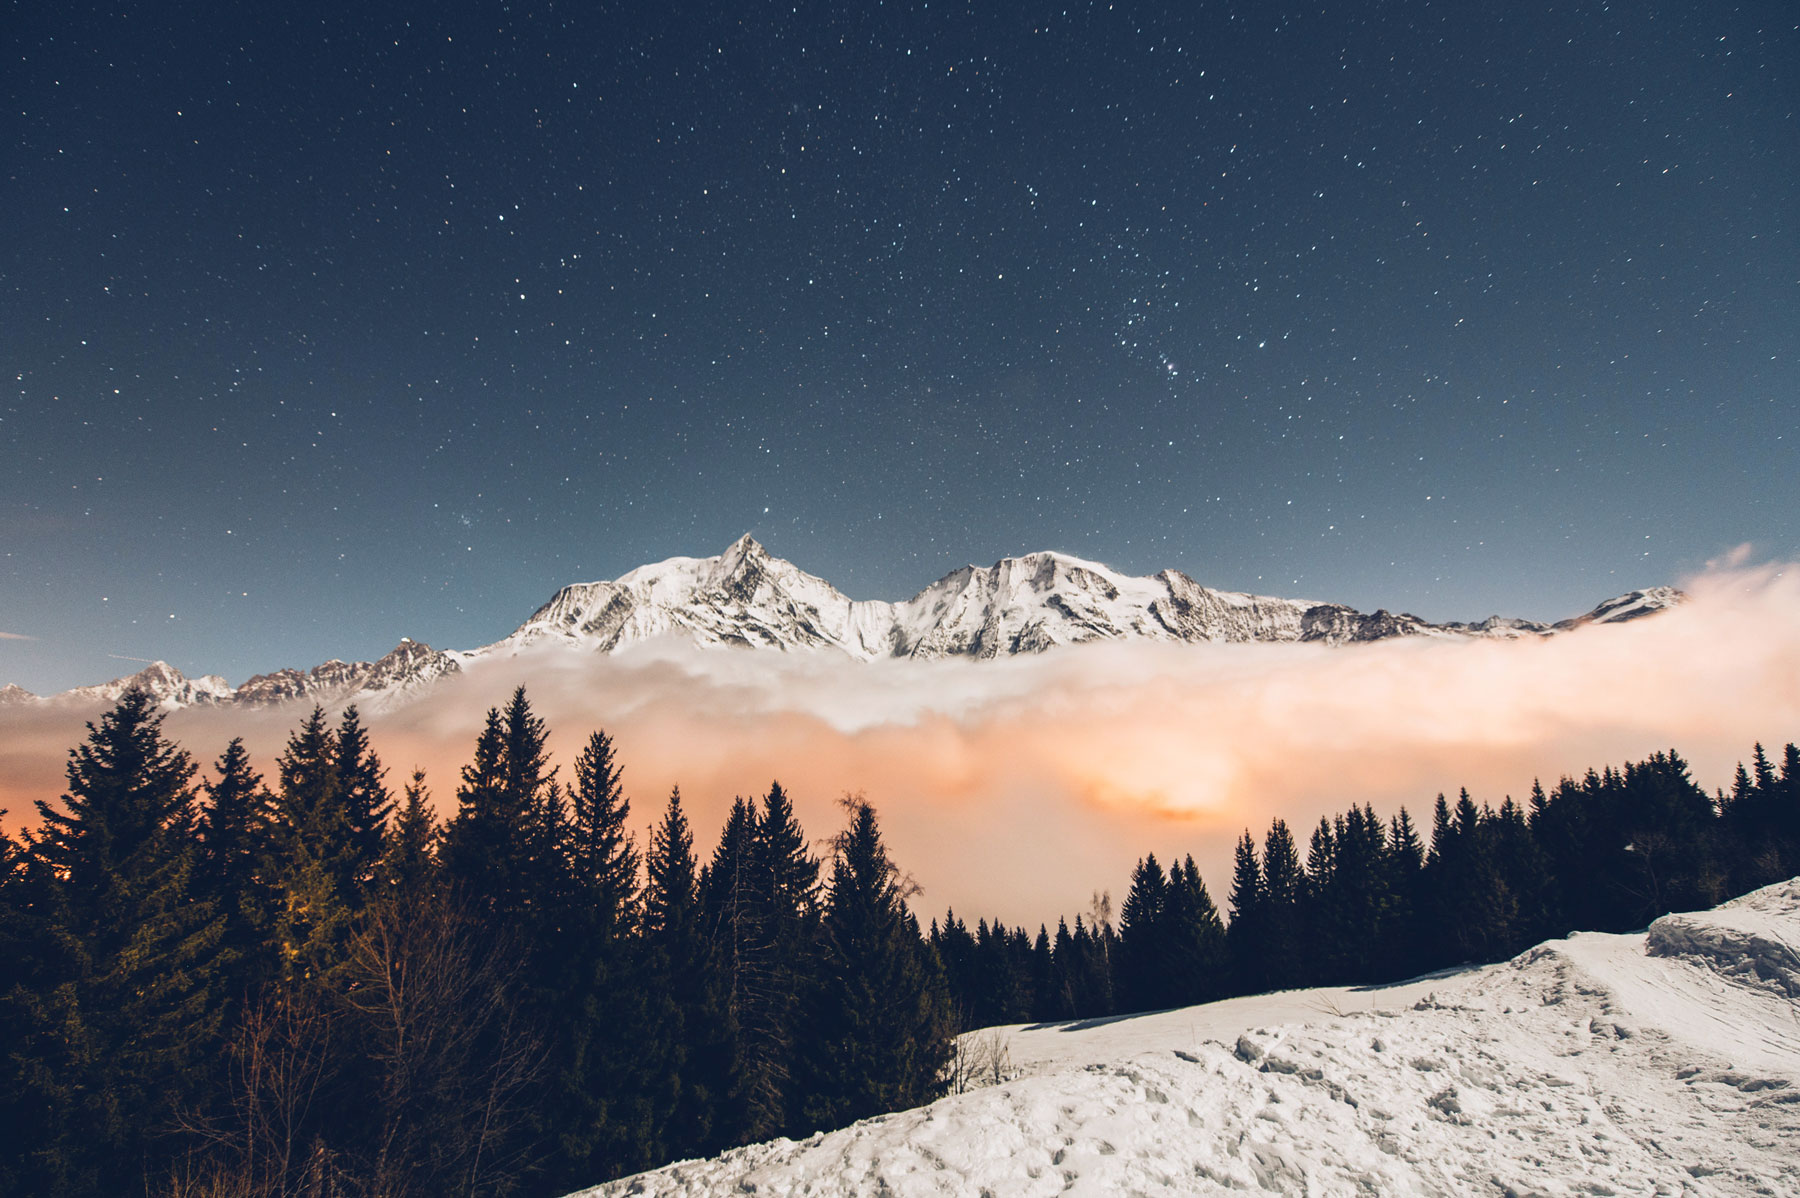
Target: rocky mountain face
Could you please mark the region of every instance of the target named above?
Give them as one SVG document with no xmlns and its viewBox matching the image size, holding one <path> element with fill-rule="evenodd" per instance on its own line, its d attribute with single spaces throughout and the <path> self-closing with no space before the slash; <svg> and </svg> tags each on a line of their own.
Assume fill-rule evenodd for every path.
<svg viewBox="0 0 1800 1198">
<path fill-rule="evenodd" d="M 997 658 L 1098 640 L 1197 643 L 1308 642 L 1341 645 L 1400 637 L 1511 638 L 1552 635 L 1585 626 L 1637 619 L 1683 601 L 1672 587 L 1631 592 L 1554 626 L 1495 616 L 1481 622 L 1434 624 L 1408 613 L 1363 613 L 1344 605 L 1214 590 L 1173 569 L 1148 577 L 1129 576 L 1068 555 L 1046 551 L 958 569 L 903 602 L 855 600 L 767 551 L 747 534 L 715 558 L 674 558 L 637 568 L 616 580 L 566 585 L 508 637 L 468 652 L 443 652 L 409 639 L 376 662 L 329 661 L 309 670 L 286 669 L 253 677 L 236 689 L 214 674 L 191 680 L 161 661 L 128 678 L 64 693 L 56 701 L 115 702 L 128 686 L 142 686 L 167 707 L 228 703 L 260 706 L 299 701 L 336 706 L 351 702 L 373 709 L 400 704 L 469 662 L 550 646 L 607 654 L 651 639 L 675 637 L 707 646 L 845 653 L 855 658 Z M 0 703 L 41 701 L 16 687 L 0 688 Z"/>
<path fill-rule="evenodd" d="M 1407 613 L 1362 613 L 1343 605 L 1214 590 L 1173 569 L 1148 577 L 1129 576 L 1068 555 L 1046 552 L 1003 559 L 989 567 L 963 566 L 903 602 L 858 601 L 769 553 L 746 535 L 717 558 L 679 558 L 639 568 L 617 580 L 565 586 L 510 636 L 473 654 L 509 652 L 549 641 L 608 653 L 653 637 L 679 635 L 706 644 L 797 650 L 828 646 L 861 658 L 994 658 L 1096 640 L 1144 640 L 1194 643 L 1317 642 L 1336 645 L 1406 636 L 1513 638 L 1632 618 L 1679 603 L 1681 594 L 1670 588 L 1633 592 L 1555 626 L 1496 616 L 1476 624 L 1434 624 Z"/>
<path fill-rule="evenodd" d="M 308 671 L 285 669 L 252 678 L 235 688 L 217 674 L 190 679 L 166 662 L 153 662 L 140 672 L 100 685 L 78 688 L 44 699 L 13 685 L 0 689 L 0 704 L 34 702 L 112 705 L 131 687 L 147 691 L 165 710 L 204 705 L 268 706 L 300 700 L 332 707 L 352 703 L 373 711 L 391 707 L 424 690 L 438 678 L 461 668 L 457 657 L 416 641 L 403 640 L 397 648 L 374 663 L 330 660 Z"/>
</svg>

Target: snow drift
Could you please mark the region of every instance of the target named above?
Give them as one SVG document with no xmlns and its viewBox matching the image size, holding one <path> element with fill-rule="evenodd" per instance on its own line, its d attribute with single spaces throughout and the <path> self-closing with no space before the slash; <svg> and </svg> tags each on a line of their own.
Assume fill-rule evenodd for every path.
<svg viewBox="0 0 1800 1198">
<path fill-rule="evenodd" d="M 1389 987 L 1288 992 L 1110 1021 L 1008 1028 L 971 1035 L 1005 1047 L 1013 1079 L 798 1142 L 779 1140 L 613 1182 L 584 1195 L 849 1194 L 897 1195 L 1208 1194 L 1240 1189 L 1317 1194 L 1800 1194 L 1800 1008 L 1794 995 L 1800 933 L 1800 878 L 1763 889 L 1709 912 L 1665 916 L 1637 935 L 1584 934 L 1546 943 L 1506 963 Z"/>
</svg>

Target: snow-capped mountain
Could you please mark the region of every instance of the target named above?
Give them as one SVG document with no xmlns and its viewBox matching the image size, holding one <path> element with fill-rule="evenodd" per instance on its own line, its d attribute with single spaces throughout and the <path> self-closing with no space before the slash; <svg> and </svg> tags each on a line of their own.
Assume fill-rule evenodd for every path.
<svg viewBox="0 0 1800 1198">
<path fill-rule="evenodd" d="M 165 710 L 207 705 L 267 706 L 298 700 L 332 706 L 354 702 L 371 711 L 393 706 L 424 690 L 439 677 L 460 670 L 459 658 L 408 638 L 377 662 L 328 661 L 308 671 L 285 669 L 253 677 L 235 689 L 220 675 L 208 675 L 191 679 L 166 662 L 154 662 L 138 673 L 99 685 L 77 688 L 43 699 L 13 684 L 0 689 L 0 703 L 113 704 L 130 688 L 144 689 Z"/>
<path fill-rule="evenodd" d="M 349 703 L 375 708 L 402 703 L 441 677 L 482 659 L 551 646 L 608 654 L 655 638 L 676 637 L 706 646 L 846 653 L 854 658 L 992 659 L 1098 640 L 1206 643 L 1311 642 L 1338 645 L 1399 637 L 1518 638 L 1634 619 L 1682 602 L 1681 592 L 1666 587 L 1630 592 L 1555 626 L 1495 616 L 1478 623 L 1433 624 L 1408 613 L 1362 613 L 1345 605 L 1214 590 L 1173 569 L 1147 577 L 1129 576 L 1069 555 L 1045 551 L 955 570 L 905 601 L 853 600 L 828 583 L 769 553 L 747 533 L 715 558 L 678 557 L 639 567 L 615 580 L 565 585 L 511 634 L 480 649 L 445 652 L 408 639 L 377 662 L 328 661 L 309 670 L 285 669 L 253 677 L 235 689 L 215 674 L 191 680 L 161 661 L 133 676 L 56 695 L 55 701 L 113 702 L 130 686 L 142 686 L 169 709 L 200 704 Z M 41 701 L 14 686 L 0 691 L 0 703 Z"/>
<path fill-rule="evenodd" d="M 1630 618 L 1673 605 L 1682 598 L 1672 587 L 1633 592 L 1556 626 L 1495 616 L 1478 624 L 1433 624 L 1406 613 L 1362 613 L 1344 605 L 1213 590 L 1174 570 L 1138 578 L 1068 555 L 1045 551 L 954 571 L 911 598 L 897 603 L 851 600 L 827 582 L 771 555 L 747 534 L 716 558 L 675 558 L 634 570 L 618 579 L 566 586 L 510 636 L 475 653 L 509 652 L 550 641 L 609 653 L 641 640 L 676 634 L 710 645 L 803 649 L 830 646 L 860 658 L 1000 657 L 1095 640 L 1181 641 L 1190 643 L 1303 641 L 1342 644 L 1401 636 L 1514 637 Z"/>
<path fill-rule="evenodd" d="M 461 670 L 457 656 L 405 638 L 396 648 L 375 662 L 327 661 L 309 671 L 286 669 L 248 679 L 233 695 L 234 701 L 260 707 L 300 699 L 325 705 L 353 701 L 372 709 L 392 705 L 422 691 L 441 676 Z"/>
<path fill-rule="evenodd" d="M 1709 911 L 1663 916 L 1642 933 L 1579 933 L 1543 944 L 1506 963 L 1392 985 L 1283 992 L 1117 1019 L 987 1029 L 961 1038 L 990 1084 L 803 1140 L 778 1139 L 607 1183 L 583 1198 L 683 1198 L 730 1193 L 834 1195 L 1226 1194 L 1800 1194 L 1800 969 L 1792 946 L 1800 939 L 1800 878 L 1768 887 Z"/>
<path fill-rule="evenodd" d="M 136 674 L 94 686 L 76 688 L 56 697 L 78 703 L 116 703 L 130 688 L 145 690 L 162 705 L 170 708 L 213 704 L 232 701 L 233 689 L 224 677 L 210 674 L 191 679 L 166 662 L 155 661 Z"/>
</svg>

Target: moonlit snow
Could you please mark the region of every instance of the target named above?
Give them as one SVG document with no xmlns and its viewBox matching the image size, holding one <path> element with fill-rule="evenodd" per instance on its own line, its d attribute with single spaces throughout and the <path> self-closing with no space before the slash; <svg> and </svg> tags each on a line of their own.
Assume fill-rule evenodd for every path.
<svg viewBox="0 0 1800 1198">
<path fill-rule="evenodd" d="M 1109 1021 L 1007 1028 L 970 1034 L 962 1043 L 1008 1079 L 800 1142 L 779 1140 L 613 1182 L 587 1195 L 895 1195 L 1206 1194 L 1242 1190 L 1303 1194 L 1800 1194 L 1800 878 L 1763 889 L 1709 912 L 1667 916 L 1636 935 L 1578 934 L 1539 946 L 1506 963 L 1382 988 L 1297 991 Z"/>
</svg>

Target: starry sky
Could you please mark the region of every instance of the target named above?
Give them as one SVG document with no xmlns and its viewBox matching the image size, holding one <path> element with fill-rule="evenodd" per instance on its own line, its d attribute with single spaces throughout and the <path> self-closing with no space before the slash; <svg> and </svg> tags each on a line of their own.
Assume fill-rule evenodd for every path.
<svg viewBox="0 0 1800 1198">
<path fill-rule="evenodd" d="M 1433 619 L 1567 616 L 1628 588 L 1674 581 L 1746 541 L 1767 561 L 1800 553 L 1800 15 L 1790 3 L 967 3 L 45 4 L 14 0 L 4 8 L 0 182 L 0 678 L 43 693 L 130 673 L 141 658 L 228 676 L 382 654 L 403 635 L 461 649 L 504 636 L 562 583 L 608 577 L 673 554 L 716 554 L 742 531 L 858 598 L 902 598 L 960 564 L 1053 547 L 1139 574 L 1174 566 L 1210 585 L 1408 610 Z"/>
</svg>

